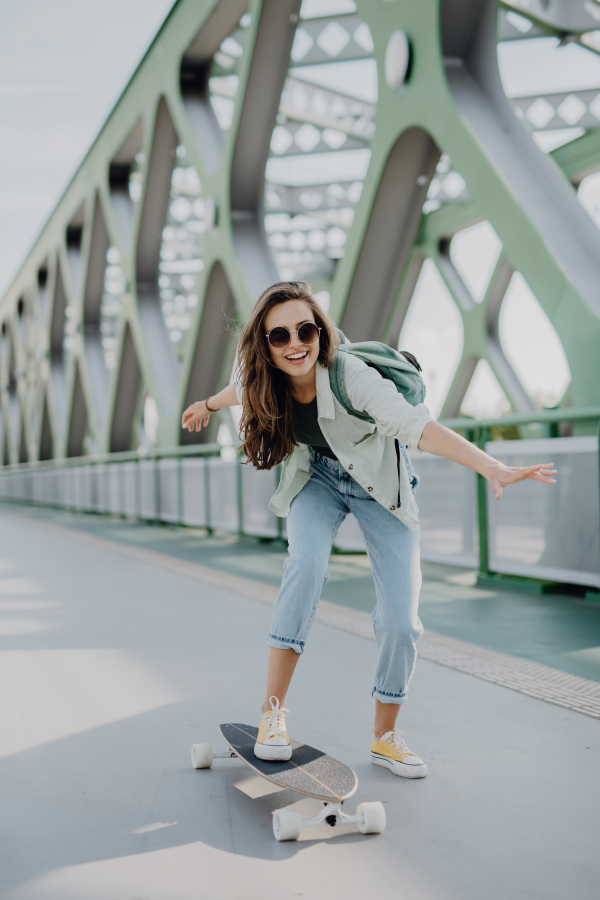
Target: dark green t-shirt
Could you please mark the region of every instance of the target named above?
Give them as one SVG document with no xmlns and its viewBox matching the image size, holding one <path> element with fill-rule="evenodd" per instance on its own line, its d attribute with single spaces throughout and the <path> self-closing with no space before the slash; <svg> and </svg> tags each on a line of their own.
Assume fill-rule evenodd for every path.
<svg viewBox="0 0 600 900">
<path fill-rule="evenodd" d="M 296 438 L 298 442 L 312 446 L 324 455 L 336 461 L 337 457 L 332 451 L 326 439 L 323 434 L 318 421 L 318 413 L 317 400 L 316 396 L 309 404 L 301 404 L 292 398 L 294 421 L 294 429 Z"/>
</svg>

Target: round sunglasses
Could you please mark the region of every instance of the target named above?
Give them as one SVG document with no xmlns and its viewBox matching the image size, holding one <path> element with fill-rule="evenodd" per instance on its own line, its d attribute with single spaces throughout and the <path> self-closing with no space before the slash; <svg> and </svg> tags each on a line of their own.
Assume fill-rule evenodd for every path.
<svg viewBox="0 0 600 900">
<path fill-rule="evenodd" d="M 268 340 L 271 346 L 276 349 L 284 349 L 290 344 L 292 334 L 296 333 L 299 341 L 303 344 L 313 344 L 319 339 L 321 328 L 312 322 L 307 322 L 300 325 L 299 329 L 289 330 L 287 327 L 281 326 L 276 327 L 266 334 Z"/>
</svg>

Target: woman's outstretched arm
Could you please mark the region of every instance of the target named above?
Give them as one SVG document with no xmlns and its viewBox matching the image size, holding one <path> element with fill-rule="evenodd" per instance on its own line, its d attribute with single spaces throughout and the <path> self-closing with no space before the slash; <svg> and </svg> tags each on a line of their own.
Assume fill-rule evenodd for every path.
<svg viewBox="0 0 600 900">
<path fill-rule="evenodd" d="M 206 405 L 206 400 L 198 401 L 187 408 L 182 415 L 182 428 L 187 428 L 189 432 L 193 432 L 195 427 L 196 433 L 201 430 L 202 425 L 207 426 L 211 413 L 223 408 L 233 406 L 238 404 L 235 384 L 230 384 L 220 392 L 210 398 L 210 411 Z"/>
<path fill-rule="evenodd" d="M 418 445 L 420 449 L 477 471 L 489 481 L 496 499 L 500 499 L 504 486 L 528 479 L 532 479 L 547 484 L 555 484 L 556 480 L 552 476 L 557 474 L 553 463 L 538 464 L 526 467 L 508 467 L 451 430 L 435 422 L 429 422 L 425 427 Z"/>
</svg>

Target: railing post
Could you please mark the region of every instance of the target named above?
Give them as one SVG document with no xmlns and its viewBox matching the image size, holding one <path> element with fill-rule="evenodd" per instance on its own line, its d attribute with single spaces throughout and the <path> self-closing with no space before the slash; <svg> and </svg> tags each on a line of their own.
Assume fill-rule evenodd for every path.
<svg viewBox="0 0 600 900">
<path fill-rule="evenodd" d="M 486 479 L 478 473 L 477 476 L 477 505 L 479 537 L 479 571 L 481 575 L 487 575 L 489 571 L 488 525 L 487 508 L 487 486 Z M 488 436 L 488 429 L 484 428 L 479 428 L 477 435 L 477 446 L 484 451 Z"/>
<path fill-rule="evenodd" d="M 238 536 L 243 536 L 243 506 L 242 483 L 242 471 L 241 456 L 237 456 L 235 461 L 236 467 L 237 495 L 238 519 Z"/>
<path fill-rule="evenodd" d="M 598 459 L 598 483 L 599 505 L 599 513 L 600 511 L 600 420 L 599 418 L 597 429 L 598 445 L 597 449 Z M 600 536 L 600 516 L 599 518 L 599 538 Z M 598 548 L 600 558 L 600 540 Z"/>
<path fill-rule="evenodd" d="M 117 463 L 118 468 L 117 471 L 118 476 L 119 496 L 119 515 L 121 518 L 125 518 L 125 489 L 123 465 L 121 463 Z"/>
<path fill-rule="evenodd" d="M 597 438 L 598 442 L 597 451 L 598 489 L 599 513 L 600 514 L 600 418 L 597 425 Z M 594 602 L 596 605 L 600 600 L 600 591 L 596 587 L 586 592 L 585 599 Z M 599 562 L 600 562 L 600 540 L 599 540 L 597 549 Z M 599 516 L 599 538 L 600 536 L 600 515 Z"/>
<path fill-rule="evenodd" d="M 177 487 L 177 518 L 179 527 L 183 525 L 183 476 L 182 459 L 180 455 L 176 459 Z"/>
<path fill-rule="evenodd" d="M 153 476 L 154 486 L 154 500 L 155 510 L 154 521 L 157 522 L 161 520 L 160 486 L 160 474 L 159 459 L 158 455 L 154 460 Z"/>
<path fill-rule="evenodd" d="M 211 518 L 210 485 L 209 458 L 207 454 L 204 458 L 204 476 L 205 498 L 205 508 L 206 528 L 209 535 L 213 532 L 210 524 Z"/>
<path fill-rule="evenodd" d="M 136 515 L 136 519 L 141 520 L 142 516 L 141 512 L 142 508 L 142 497 L 141 474 L 141 457 L 138 455 L 135 466 L 135 471 L 134 475 L 135 479 L 135 495 Z"/>
</svg>

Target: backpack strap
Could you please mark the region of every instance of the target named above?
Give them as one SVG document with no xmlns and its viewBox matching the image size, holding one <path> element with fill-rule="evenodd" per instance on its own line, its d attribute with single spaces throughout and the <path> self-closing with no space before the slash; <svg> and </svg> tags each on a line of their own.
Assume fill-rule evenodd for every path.
<svg viewBox="0 0 600 900">
<path fill-rule="evenodd" d="M 346 390 L 345 377 L 346 353 L 340 352 L 338 347 L 338 351 L 334 365 L 329 368 L 329 374 L 331 390 L 337 400 L 349 414 L 354 416 L 360 419 L 374 424 L 375 420 L 365 412 L 358 411 L 353 406 L 350 401 Z M 397 507 L 401 508 L 400 479 L 400 453 L 399 440 L 394 441 L 397 459 L 398 483 L 398 496 Z"/>
<path fill-rule="evenodd" d="M 349 414 L 355 417 L 373 424 L 375 420 L 365 412 L 357 410 L 354 408 L 347 394 L 345 373 L 346 361 L 346 354 L 340 351 L 343 349 L 339 346 L 335 362 L 329 369 L 330 386 L 333 394 L 338 401 Z"/>
</svg>

